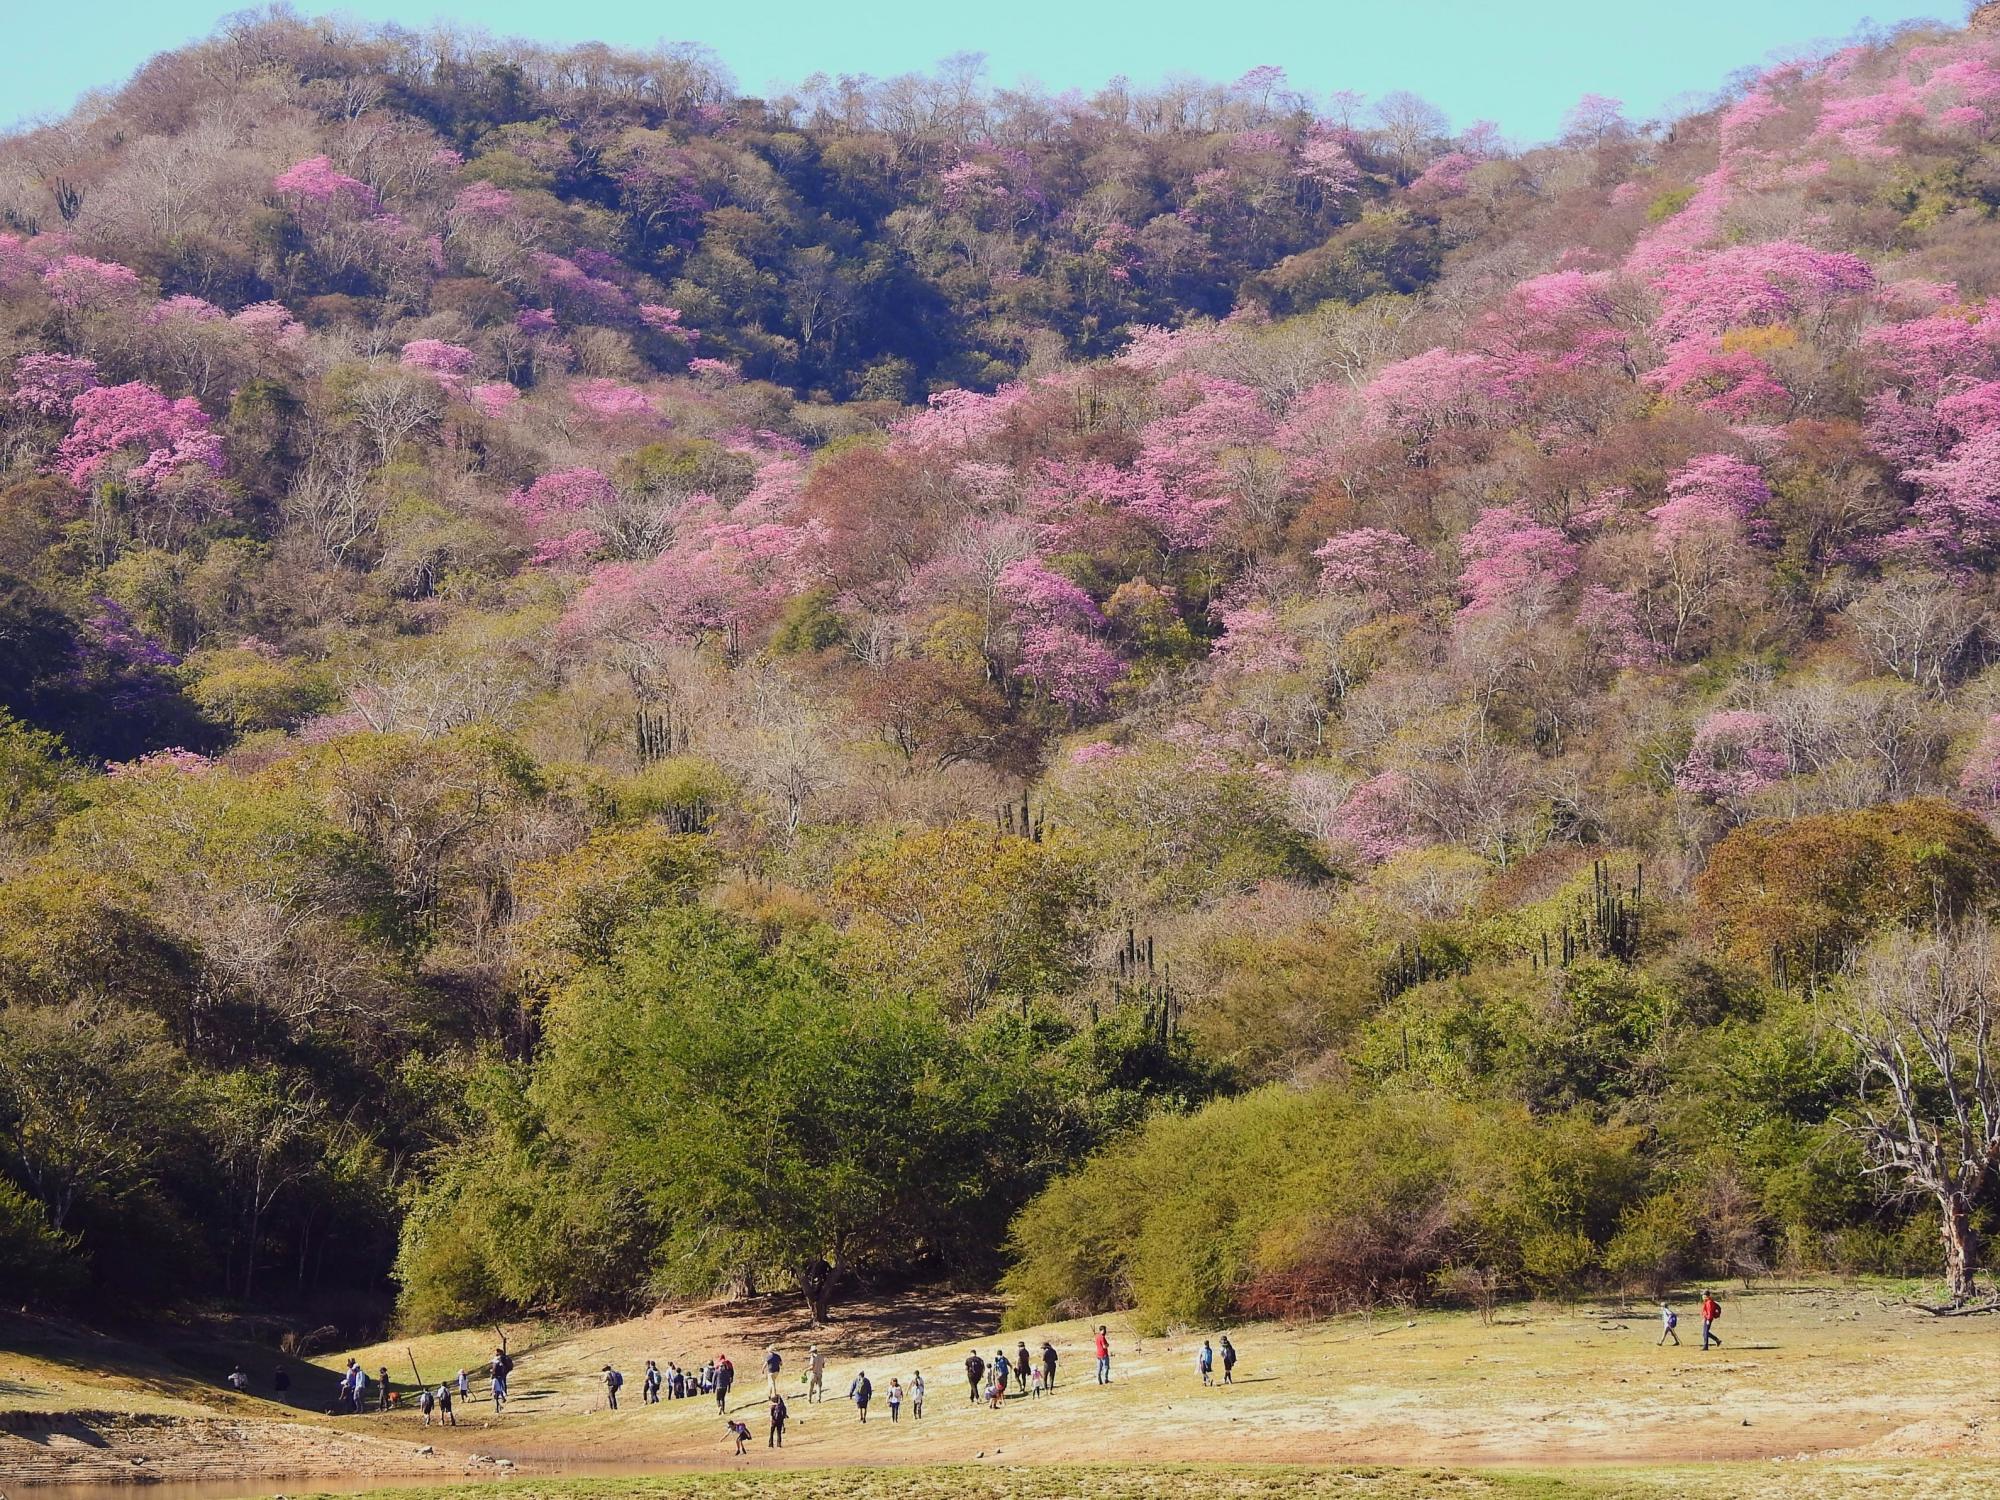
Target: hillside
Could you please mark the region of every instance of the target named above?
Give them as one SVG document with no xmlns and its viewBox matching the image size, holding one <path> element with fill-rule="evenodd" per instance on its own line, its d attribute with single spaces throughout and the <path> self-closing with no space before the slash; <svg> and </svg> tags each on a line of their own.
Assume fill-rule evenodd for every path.
<svg viewBox="0 0 2000 1500">
<path fill-rule="evenodd" d="M 612 1320 L 734 1293 L 804 1292 L 818 1318 L 914 1283 L 999 1291 L 1019 1322 L 1126 1311 L 1141 1332 L 1510 1296 L 1653 1291 L 1699 1275 L 1920 1274 L 1974 1304 L 1997 1215 L 2000 644 L 2000 34 L 1986 14 L 1794 56 L 1661 123 L 1586 96 L 1559 141 L 1519 147 L 1409 97 L 1311 96 L 1273 67 L 1228 84 L 1050 99 L 988 89 L 973 70 L 750 100 L 700 54 L 564 51 L 272 15 L 239 19 L 67 117 L 0 142 L 0 1277 L 35 1304 L 126 1317 L 223 1308 L 341 1341 L 535 1316 Z"/>
</svg>

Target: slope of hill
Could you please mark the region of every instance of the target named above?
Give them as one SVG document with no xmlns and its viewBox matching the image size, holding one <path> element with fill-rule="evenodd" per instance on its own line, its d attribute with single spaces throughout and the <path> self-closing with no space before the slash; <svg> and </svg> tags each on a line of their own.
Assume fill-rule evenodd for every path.
<svg viewBox="0 0 2000 1500">
<path fill-rule="evenodd" d="M 1916 27 L 1768 68 L 1685 120 L 1642 127 L 1587 99 L 1563 141 L 1517 152 L 1410 99 L 1311 101 L 1266 69 L 1228 86 L 1056 101 L 987 93 L 967 74 L 750 101 L 698 56 L 539 51 L 273 16 L 236 22 L 72 117 L 0 144 L 0 1133 L 0 1271 L 39 1294 L 155 1307 L 198 1296 L 279 1307 L 302 1327 L 449 1326 L 524 1310 L 614 1316 L 731 1287 L 801 1287 L 818 1303 L 917 1277 L 1006 1283 L 1021 1318 L 1133 1306 L 1145 1326 L 1338 1310 L 1374 1299 L 1665 1284 L 1693 1269 L 1948 1270 L 1954 1298 L 1972 1297 L 1991 1167 L 1907 1183 L 1851 1087 L 1869 1026 L 1927 964 L 1991 1011 L 1990 938 L 1880 935 L 1980 918 L 2000 897 L 1993 565 L 2000 550 L 1999 35 Z"/>
</svg>

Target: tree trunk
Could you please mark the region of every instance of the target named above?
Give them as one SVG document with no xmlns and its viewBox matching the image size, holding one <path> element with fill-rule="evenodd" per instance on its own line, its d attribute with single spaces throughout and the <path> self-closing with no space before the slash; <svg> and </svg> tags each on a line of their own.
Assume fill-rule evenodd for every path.
<svg viewBox="0 0 2000 1500">
<path fill-rule="evenodd" d="M 1975 1282 L 1980 1256 L 1980 1239 L 1971 1222 L 1971 1204 L 1963 1195 L 1954 1194 L 1942 1199 L 1942 1236 L 1944 1243 L 1948 1286 L 1952 1306 L 1962 1306 L 1975 1296 Z"/>
</svg>

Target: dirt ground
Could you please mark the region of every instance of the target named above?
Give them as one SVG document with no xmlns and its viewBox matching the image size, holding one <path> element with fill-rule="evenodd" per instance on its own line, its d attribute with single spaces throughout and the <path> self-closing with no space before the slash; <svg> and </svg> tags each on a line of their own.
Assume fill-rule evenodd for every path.
<svg viewBox="0 0 2000 1500">
<path fill-rule="evenodd" d="M 857 1303 L 815 1335 L 795 1300 L 771 1298 L 662 1314 L 597 1329 L 509 1328 L 514 1399 L 497 1422 L 483 1399 L 461 1409 L 458 1429 L 424 1429 L 414 1409 L 334 1419 L 267 1400 L 272 1355 L 211 1348 L 170 1360 L 142 1350 L 35 1341 L 0 1323 L 0 1485 L 104 1478 L 491 1475 L 509 1460 L 520 1473 L 801 1469 L 805 1467 L 1182 1463 L 1431 1466 L 1495 1473 L 1608 1466 L 1691 1466 L 1681 1493 L 1715 1493 L 1716 1464 L 1794 1465 L 1788 1495 L 1815 1472 L 1905 1472 L 1945 1459 L 1985 1474 L 2000 1455 L 2000 1392 L 1991 1377 L 2000 1317 L 1932 1318 L 1879 1287 L 1767 1287 L 1726 1291 L 1721 1348 L 1703 1352 L 1689 1302 L 1679 1347 L 1658 1348 L 1658 1319 L 1648 1308 L 1534 1305 L 1503 1308 L 1489 1326 L 1469 1312 L 1362 1315 L 1303 1326 L 1253 1325 L 1231 1330 L 1242 1357 L 1233 1386 L 1202 1388 L 1193 1361 L 1205 1331 L 1148 1339 L 1113 1317 L 1114 1383 L 1094 1385 L 1086 1323 L 998 1335 L 998 1307 L 975 1297 Z M 480 1371 L 496 1336 L 475 1330 L 321 1354 L 293 1382 L 320 1400 L 349 1353 L 405 1383 Z M 642 1406 L 639 1383 L 646 1358 L 693 1366 L 726 1349 L 740 1372 L 732 1412 L 751 1423 L 756 1444 L 737 1460 L 711 1397 Z M 1047 1336 L 1063 1354 L 1057 1391 L 1041 1398 L 1013 1397 L 1000 1412 L 969 1404 L 962 1360 Z M 761 1353 L 775 1343 L 793 1416 L 783 1451 L 766 1446 Z M 922 1369 L 930 1390 L 924 1418 L 890 1422 L 884 1398 L 889 1379 Z M 826 1401 L 804 1401 L 805 1350 L 815 1337 L 830 1360 Z M 878 1393 L 865 1426 L 843 1393 L 864 1368 Z M 627 1376 L 619 1412 L 606 1411 L 599 1371 L 608 1362 Z M 248 1397 L 218 1387 L 239 1357 L 256 1381 Z"/>
</svg>

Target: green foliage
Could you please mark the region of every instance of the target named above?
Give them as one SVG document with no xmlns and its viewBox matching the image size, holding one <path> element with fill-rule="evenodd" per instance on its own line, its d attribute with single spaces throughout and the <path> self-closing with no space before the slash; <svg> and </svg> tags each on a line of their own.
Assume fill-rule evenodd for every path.
<svg viewBox="0 0 2000 1500">
<path fill-rule="evenodd" d="M 42 1299 L 57 1303 L 78 1291 L 83 1281 L 82 1266 L 76 1258 L 79 1248 L 78 1238 L 52 1230 L 39 1204 L 11 1183 L 0 1177 L 0 1277 L 11 1291 L 19 1290 L 29 1302 Z"/>
<path fill-rule="evenodd" d="M 1595 1257 L 1579 1250 L 1552 1253 L 1551 1236 L 1597 1246 L 1641 1179 L 1636 1134 L 1565 1115 L 1538 1121 L 1517 1107 L 1463 1104 L 1404 1094 L 1361 1096 L 1330 1087 L 1308 1092 L 1273 1086 L 1180 1117 L 1164 1116 L 1036 1197 L 1013 1226 L 1016 1262 L 1004 1278 L 1014 1320 L 1024 1323 L 1130 1304 L 1144 1329 L 1157 1330 L 1245 1314 L 1309 1313 L 1358 1304 L 1394 1290 L 1423 1288 L 1447 1264 L 1489 1266 L 1505 1277 L 1574 1275 Z"/>
<path fill-rule="evenodd" d="M 1026 1005 L 1036 997 L 1066 990 L 1082 973 L 1101 897 L 1091 861 L 1080 840 L 1059 829 L 1040 840 L 1011 836 L 978 825 L 960 824 L 895 837 L 864 852 L 841 873 L 835 889 L 851 910 L 857 962 L 883 990 L 910 989 L 933 997 L 960 1018 L 970 1018 L 996 998 Z"/>
<path fill-rule="evenodd" d="M 554 1305 L 601 1312 L 664 1292 L 703 1293 L 729 1282 L 800 1284 L 819 1260 L 843 1272 L 862 1266 L 989 1266 L 1008 1212 L 1046 1175 L 1065 1133 L 1043 1125 L 1061 1106 L 1027 1029 L 997 1026 L 956 1033 L 926 999 L 877 995 L 844 979 L 823 942 L 796 938 L 767 951 L 752 932 L 711 914 L 683 909 L 655 917 L 604 966 L 583 973 L 549 1004 L 545 1042 L 523 1086 L 486 1090 L 475 1151 L 460 1154 L 420 1193 L 400 1258 L 406 1320 L 425 1324 L 493 1305 Z"/>
<path fill-rule="evenodd" d="M 2000 843 L 1980 820 L 1939 800 L 1920 800 L 1790 820 L 1761 819 L 1733 832 L 1717 846 L 1695 886 L 1697 904 L 1725 952 L 1745 963 L 1769 967 L 1779 958 L 1795 978 L 1829 972 L 1872 933 L 1886 926 L 1947 920 L 1991 905 L 2000 891 Z"/>
</svg>

